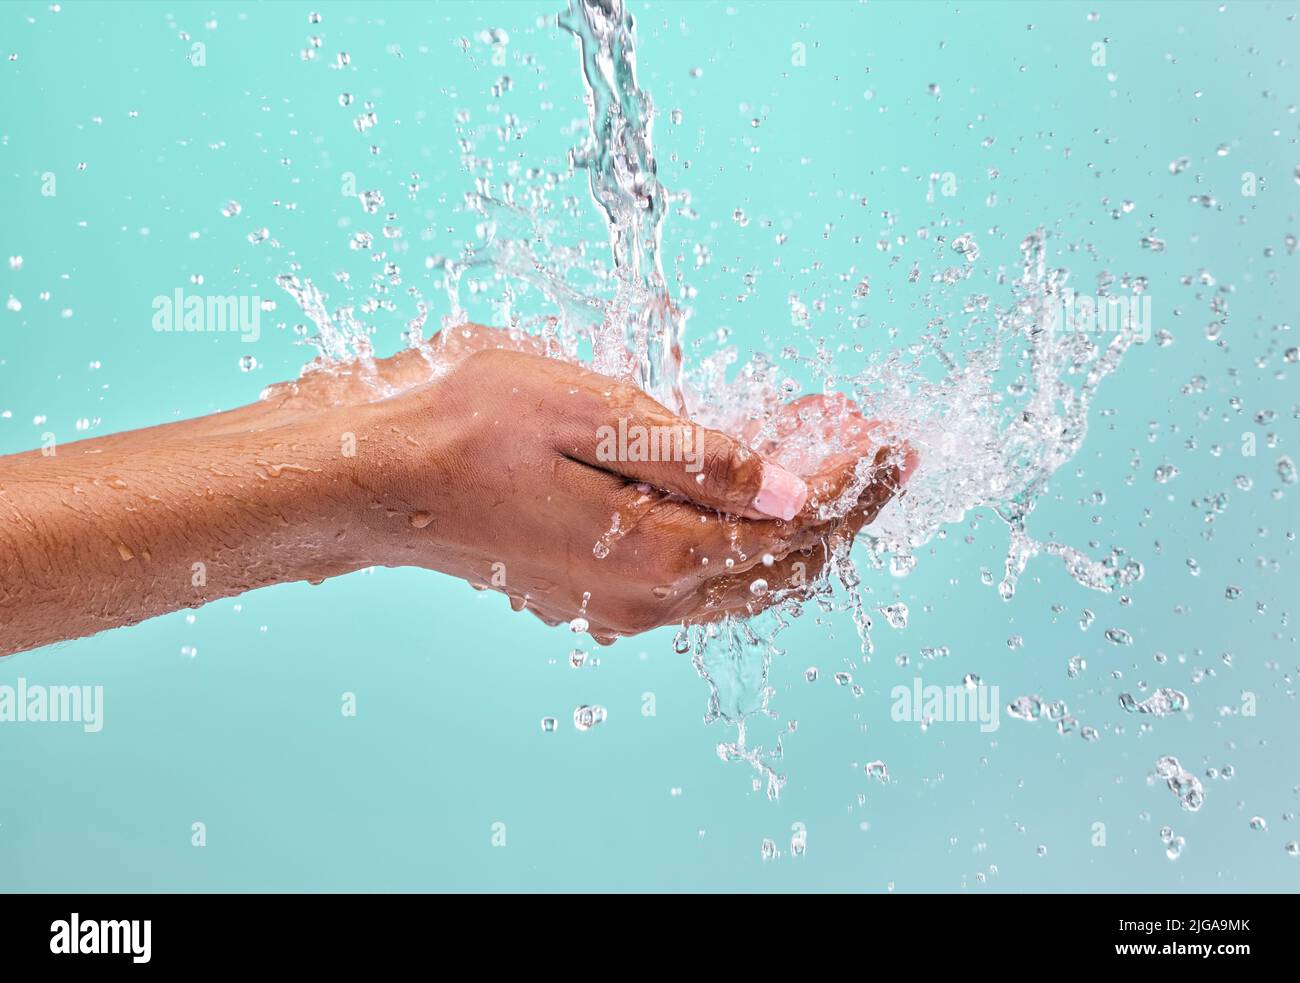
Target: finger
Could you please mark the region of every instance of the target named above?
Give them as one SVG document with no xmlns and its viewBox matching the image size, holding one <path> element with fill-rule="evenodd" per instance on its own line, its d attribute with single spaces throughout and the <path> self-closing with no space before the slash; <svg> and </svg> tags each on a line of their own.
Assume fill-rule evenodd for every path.
<svg viewBox="0 0 1300 983">
<path fill-rule="evenodd" d="M 559 426 L 556 448 L 574 459 L 675 493 L 698 505 L 732 514 L 790 520 L 804 507 L 809 491 L 803 479 L 725 434 L 680 418 L 636 387 L 587 372 L 580 373 L 590 385 L 570 392 Z"/>
<path fill-rule="evenodd" d="M 749 572 L 758 565 L 819 543 L 833 525 L 849 524 L 849 535 L 856 532 L 862 521 L 869 521 L 892 493 L 895 480 L 883 465 L 890 449 L 881 448 L 866 479 L 858 476 L 858 457 L 846 454 L 826 462 L 826 468 L 807 479 L 812 493 L 804 510 L 790 522 L 738 518 L 665 497 L 653 500 L 642 494 L 646 485 L 630 485 L 615 500 L 624 537 L 619 547 L 636 563 L 671 571 L 674 592 L 691 591 L 702 580 Z M 845 495 L 853 495 L 852 505 L 843 502 Z"/>
<path fill-rule="evenodd" d="M 753 614 L 788 596 L 790 590 L 802 590 L 813 583 L 840 542 L 854 537 L 863 526 L 871 522 L 900 489 L 901 473 L 898 465 L 889 461 L 889 448 L 882 448 L 875 458 L 873 476 L 861 493 L 854 508 L 835 524 L 821 527 L 820 539 L 814 546 L 793 550 L 771 564 L 749 569 L 707 581 L 698 591 L 700 607 L 690 620 L 713 620 L 726 614 L 745 616 Z"/>
</svg>

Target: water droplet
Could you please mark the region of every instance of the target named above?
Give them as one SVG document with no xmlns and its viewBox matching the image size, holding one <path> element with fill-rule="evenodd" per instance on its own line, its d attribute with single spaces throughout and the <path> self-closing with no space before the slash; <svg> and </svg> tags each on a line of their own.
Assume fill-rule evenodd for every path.
<svg viewBox="0 0 1300 983">
<path fill-rule="evenodd" d="M 575 709 L 573 716 L 574 728 L 584 732 L 605 721 L 607 715 L 605 709 L 599 706 L 590 706 L 584 704 Z"/>
<path fill-rule="evenodd" d="M 878 608 L 890 626 L 896 629 L 906 629 L 909 621 L 909 608 L 904 602 L 899 602 Z"/>
<path fill-rule="evenodd" d="M 1121 706 L 1126 712 L 1163 716 L 1184 711 L 1190 705 L 1187 696 L 1178 690 L 1167 687 L 1163 687 L 1156 690 L 1151 696 L 1138 702 L 1130 693 L 1120 694 L 1119 701 Z"/>
<path fill-rule="evenodd" d="M 1296 467 L 1293 461 L 1290 457 L 1284 455 L 1278 458 L 1276 464 L 1276 469 L 1279 476 L 1283 483 L 1290 484 L 1296 483 L 1297 479 L 1297 472 Z"/>
</svg>

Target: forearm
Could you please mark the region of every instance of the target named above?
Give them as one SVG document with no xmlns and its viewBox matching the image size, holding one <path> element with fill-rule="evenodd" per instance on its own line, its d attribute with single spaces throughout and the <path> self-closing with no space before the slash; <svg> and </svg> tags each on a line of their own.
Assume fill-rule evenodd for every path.
<svg viewBox="0 0 1300 983">
<path fill-rule="evenodd" d="M 249 408 L 232 413 L 228 421 L 243 421 L 228 434 L 223 426 L 175 424 L 59 446 L 51 456 L 35 452 L 0 458 L 0 655 L 80 636 L 272 584 L 325 577 L 365 564 L 351 553 L 337 507 L 340 496 L 339 442 L 323 430 L 281 423 L 268 429 L 249 429 L 262 418 Z"/>
</svg>

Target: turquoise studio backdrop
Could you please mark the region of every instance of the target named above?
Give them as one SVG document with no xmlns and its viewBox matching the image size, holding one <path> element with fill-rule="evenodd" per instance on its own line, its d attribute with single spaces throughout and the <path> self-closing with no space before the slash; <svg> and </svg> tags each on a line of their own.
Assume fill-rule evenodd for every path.
<svg viewBox="0 0 1300 983">
<path fill-rule="evenodd" d="M 771 671 L 772 707 L 786 725 L 783 795 L 770 802 L 744 763 L 719 760 L 724 724 L 704 725 L 708 689 L 665 629 L 604 648 L 509 610 L 505 598 L 426 571 L 389 569 L 263 591 L 0 661 L 0 684 L 103 686 L 103 725 L 0 721 L 0 887 L 14 891 L 454 890 L 1293 891 L 1300 884 L 1295 627 L 1297 492 L 1281 458 L 1297 453 L 1296 276 L 1299 7 L 1292 3 L 637 2 L 640 80 L 661 111 L 654 135 L 663 184 L 690 193 L 695 216 L 668 215 L 664 257 L 694 285 L 689 339 L 726 329 L 742 355 L 828 339 L 874 351 L 917 343 L 931 315 L 906 272 L 934 249 L 915 230 L 974 233 L 995 301 L 999 266 L 1015 271 L 1020 238 L 1041 225 L 1054 233 L 1052 263 L 1146 278 L 1153 332 L 1102 385 L 1084 447 L 1041 498 L 1029 529 L 1102 555 L 1119 546 L 1146 571 L 1123 595 L 1085 591 L 1051 557 L 1034 558 L 1011 602 L 982 580 L 1006 555 L 1006 527 L 986 512 L 968 515 L 923 549 L 910 576 L 869 571 L 870 604 L 907 603 L 911 622 L 900 631 L 877 617 L 873 661 L 863 666 L 851 618 L 811 611 L 786 632 Z M 0 300 L 0 451 L 8 453 L 235 407 L 298 371 L 313 353 L 293 331 L 301 316 L 274 278 L 296 268 L 331 292 L 331 304 L 364 301 L 374 264 L 348 240 L 384 224 L 356 204 L 359 189 L 382 188 L 405 233 L 383 244 L 445 315 L 428 257 L 455 254 L 474 234 L 462 138 L 498 165 L 561 171 L 587 124 L 574 39 L 554 26 L 559 0 L 331 3 L 63 2 L 0 5 Z M 968 673 L 998 687 L 1002 707 L 1023 694 L 1067 702 L 1075 728 L 1001 714 L 999 727 L 893 720 L 894 686 L 959 684 Z M 258 337 L 153 331 L 153 299 L 180 290 L 271 298 Z M 1188 812 L 1154 770 L 1170 754 L 1203 783 L 1205 804 Z M 373 312 L 377 350 L 395 351 L 414 304 L 395 292 L 395 309 Z M 1163 716 L 1125 710 L 1122 693 L 1143 700 L 1164 686 L 1187 694 L 1187 709 Z M 586 732 L 569 722 L 580 704 L 604 706 L 608 719 Z M 814 304 L 809 327 L 791 324 L 793 290 Z M 593 243 L 604 244 L 581 179 L 575 182 Z M 864 300 L 840 274 L 851 267 L 874 284 Z M 833 677 L 851 670 L 861 695 Z M 887 783 L 863 770 L 884 761 Z"/>
</svg>

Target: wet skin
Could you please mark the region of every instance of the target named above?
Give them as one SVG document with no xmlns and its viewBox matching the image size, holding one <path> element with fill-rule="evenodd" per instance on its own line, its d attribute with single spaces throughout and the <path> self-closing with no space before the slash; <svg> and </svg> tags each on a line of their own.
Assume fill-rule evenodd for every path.
<svg viewBox="0 0 1300 983">
<path fill-rule="evenodd" d="M 510 603 L 553 624 L 583 617 L 592 636 L 603 642 L 660 626 L 750 614 L 814 579 L 837 541 L 854 535 L 895 494 L 914 464 L 912 457 L 874 444 L 874 425 L 843 398 L 811 397 L 778 409 L 774 420 L 752 422 L 745 439 L 771 433 L 757 447 L 709 430 L 693 462 L 607 460 L 598 441 L 602 427 L 695 428 L 633 386 L 541 353 L 539 342 L 470 324 L 432 343 L 438 360 L 415 348 L 365 367 L 313 373 L 273 388 L 256 404 L 219 414 L 0 458 L 0 654 L 8 654 L 112 628 L 271 584 L 331 577 L 376 565 L 427 567 L 509 595 Z M 842 451 L 812 462 L 794 452 L 809 427 L 834 436 Z M 843 517 L 823 520 L 823 509 L 847 493 L 855 499 Z M 853 467 L 864 455 L 874 460 L 864 488 Z M 756 596 L 750 585 L 761 577 L 769 589 Z"/>
</svg>

